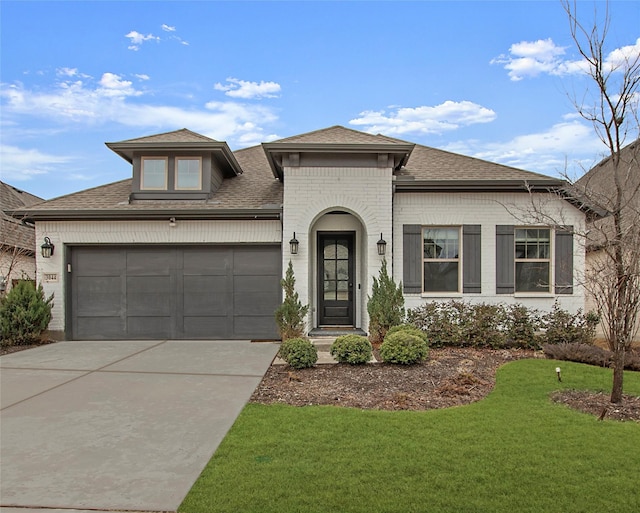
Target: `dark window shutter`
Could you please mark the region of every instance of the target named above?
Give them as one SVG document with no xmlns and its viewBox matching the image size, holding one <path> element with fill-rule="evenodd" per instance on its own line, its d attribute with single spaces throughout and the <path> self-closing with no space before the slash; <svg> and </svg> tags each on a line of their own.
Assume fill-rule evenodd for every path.
<svg viewBox="0 0 640 513">
<path fill-rule="evenodd" d="M 481 225 L 463 225 L 463 293 L 481 293 Z"/>
<path fill-rule="evenodd" d="M 422 229 L 421 225 L 403 225 L 403 292 L 413 294 L 420 294 L 422 290 Z"/>
<path fill-rule="evenodd" d="M 555 234 L 555 294 L 573 294 L 573 226 L 557 227 Z"/>
<path fill-rule="evenodd" d="M 514 225 L 496 225 L 496 294 L 513 294 L 515 290 L 515 264 L 514 229 Z"/>
</svg>

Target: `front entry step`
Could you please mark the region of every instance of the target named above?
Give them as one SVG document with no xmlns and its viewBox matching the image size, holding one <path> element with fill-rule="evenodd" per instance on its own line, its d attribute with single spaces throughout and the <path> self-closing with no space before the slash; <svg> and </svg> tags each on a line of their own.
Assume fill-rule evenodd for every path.
<svg viewBox="0 0 640 513">
<path fill-rule="evenodd" d="M 336 338 L 343 335 L 355 334 L 356 335 L 367 336 L 367 333 L 363 330 L 359 328 L 347 327 L 322 327 L 313 329 L 307 334 L 311 338 L 316 338 L 329 337 Z"/>
</svg>

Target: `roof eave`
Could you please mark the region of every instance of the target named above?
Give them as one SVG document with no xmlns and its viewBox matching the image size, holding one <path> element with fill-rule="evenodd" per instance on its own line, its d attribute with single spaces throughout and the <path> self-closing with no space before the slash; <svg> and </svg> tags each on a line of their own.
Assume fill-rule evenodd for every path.
<svg viewBox="0 0 640 513">
<path fill-rule="evenodd" d="M 564 181 L 555 179 L 509 180 L 417 180 L 397 177 L 394 183 L 396 192 L 529 192 L 542 192 L 557 191 L 565 185 Z"/>
</svg>

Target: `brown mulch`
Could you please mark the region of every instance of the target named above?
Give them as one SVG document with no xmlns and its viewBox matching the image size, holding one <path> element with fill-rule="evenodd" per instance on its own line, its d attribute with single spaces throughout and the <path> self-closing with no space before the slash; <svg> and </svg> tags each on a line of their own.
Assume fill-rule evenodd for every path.
<svg viewBox="0 0 640 513">
<path fill-rule="evenodd" d="M 50 340 L 46 339 L 34 344 L 14 345 L 8 345 L 0 344 L 0 356 L 17 352 L 38 347 L 44 345 L 50 344 L 55 342 L 54 340 Z"/>
<path fill-rule="evenodd" d="M 494 387 L 497 368 L 510 361 L 526 358 L 541 357 L 539 353 L 523 350 L 481 350 L 469 348 L 430 349 L 429 359 L 420 365 L 404 366 L 380 363 L 361 366 L 353 366 L 346 364 L 325 364 L 306 369 L 294 370 L 285 365 L 272 365 L 251 397 L 251 402 L 266 404 L 281 403 L 295 406 L 316 405 L 328 405 L 381 410 L 429 410 L 469 404 L 486 397 Z M 611 405 L 606 395 L 587 392 L 564 391 L 554 394 L 553 400 L 573 408 L 600 416 L 607 406 L 605 417 L 609 419 L 640 421 L 640 398 L 625 396 L 622 405 Z"/>
</svg>

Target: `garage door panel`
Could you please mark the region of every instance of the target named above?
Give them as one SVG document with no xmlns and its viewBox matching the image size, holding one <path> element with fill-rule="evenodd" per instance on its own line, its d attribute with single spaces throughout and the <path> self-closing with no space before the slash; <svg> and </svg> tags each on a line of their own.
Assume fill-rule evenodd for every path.
<svg viewBox="0 0 640 513">
<path fill-rule="evenodd" d="M 237 249 L 234 255 L 233 270 L 234 275 L 270 275 L 279 274 L 280 264 L 280 252 L 275 253 L 271 247 L 244 247 Z"/>
<path fill-rule="evenodd" d="M 176 255 L 175 250 L 169 249 L 157 249 L 153 250 L 130 250 L 127 254 L 127 276 L 169 276 L 176 267 Z"/>
<path fill-rule="evenodd" d="M 152 316 L 146 317 L 127 317 L 127 333 L 128 337 L 136 339 L 151 339 L 174 338 L 173 333 L 173 321 L 172 317 Z"/>
<path fill-rule="evenodd" d="M 170 277 L 161 276 L 157 277 L 141 277 L 137 276 L 127 278 L 127 309 L 128 315 L 133 316 L 150 315 L 171 316 L 175 309 L 174 298 L 174 293 L 175 285 Z"/>
<path fill-rule="evenodd" d="M 275 284 L 280 280 L 276 280 L 271 276 L 234 276 L 234 287 L 235 293 L 233 306 L 235 315 L 274 315 L 274 306 L 280 303 L 280 287 Z"/>
<path fill-rule="evenodd" d="M 121 311 L 122 280 L 120 276 L 112 277 L 92 277 L 82 276 L 77 279 L 78 287 L 78 295 L 77 314 L 81 316 L 109 316 L 120 315 Z"/>
<path fill-rule="evenodd" d="M 205 338 L 218 339 L 229 338 L 228 318 L 225 314 L 224 316 L 200 316 L 196 317 L 184 316 L 184 338 Z"/>
<path fill-rule="evenodd" d="M 117 317 L 83 317 L 78 319 L 77 323 L 77 327 L 74 333 L 74 338 L 81 340 L 101 340 L 120 339 L 125 329 L 125 324 L 124 320 Z"/>
<path fill-rule="evenodd" d="M 189 248 L 184 250 L 183 263 L 183 271 L 185 275 L 227 275 L 233 261 L 233 254 L 231 249 L 227 248 Z"/>
<path fill-rule="evenodd" d="M 226 315 L 230 301 L 230 295 L 227 290 L 228 281 L 226 276 L 184 276 L 184 291 L 183 295 L 184 313 L 185 316 L 193 315 L 197 316 L 222 314 Z"/>
<path fill-rule="evenodd" d="M 74 253 L 75 261 L 72 270 L 80 276 L 118 276 L 122 274 L 126 261 L 126 254 L 122 249 L 112 248 L 83 248 Z"/>
<path fill-rule="evenodd" d="M 234 317 L 234 332 L 236 336 L 248 338 L 269 339 L 274 339 L 278 337 L 277 330 L 275 330 L 274 315 L 267 316 L 238 316 Z"/>
</svg>

